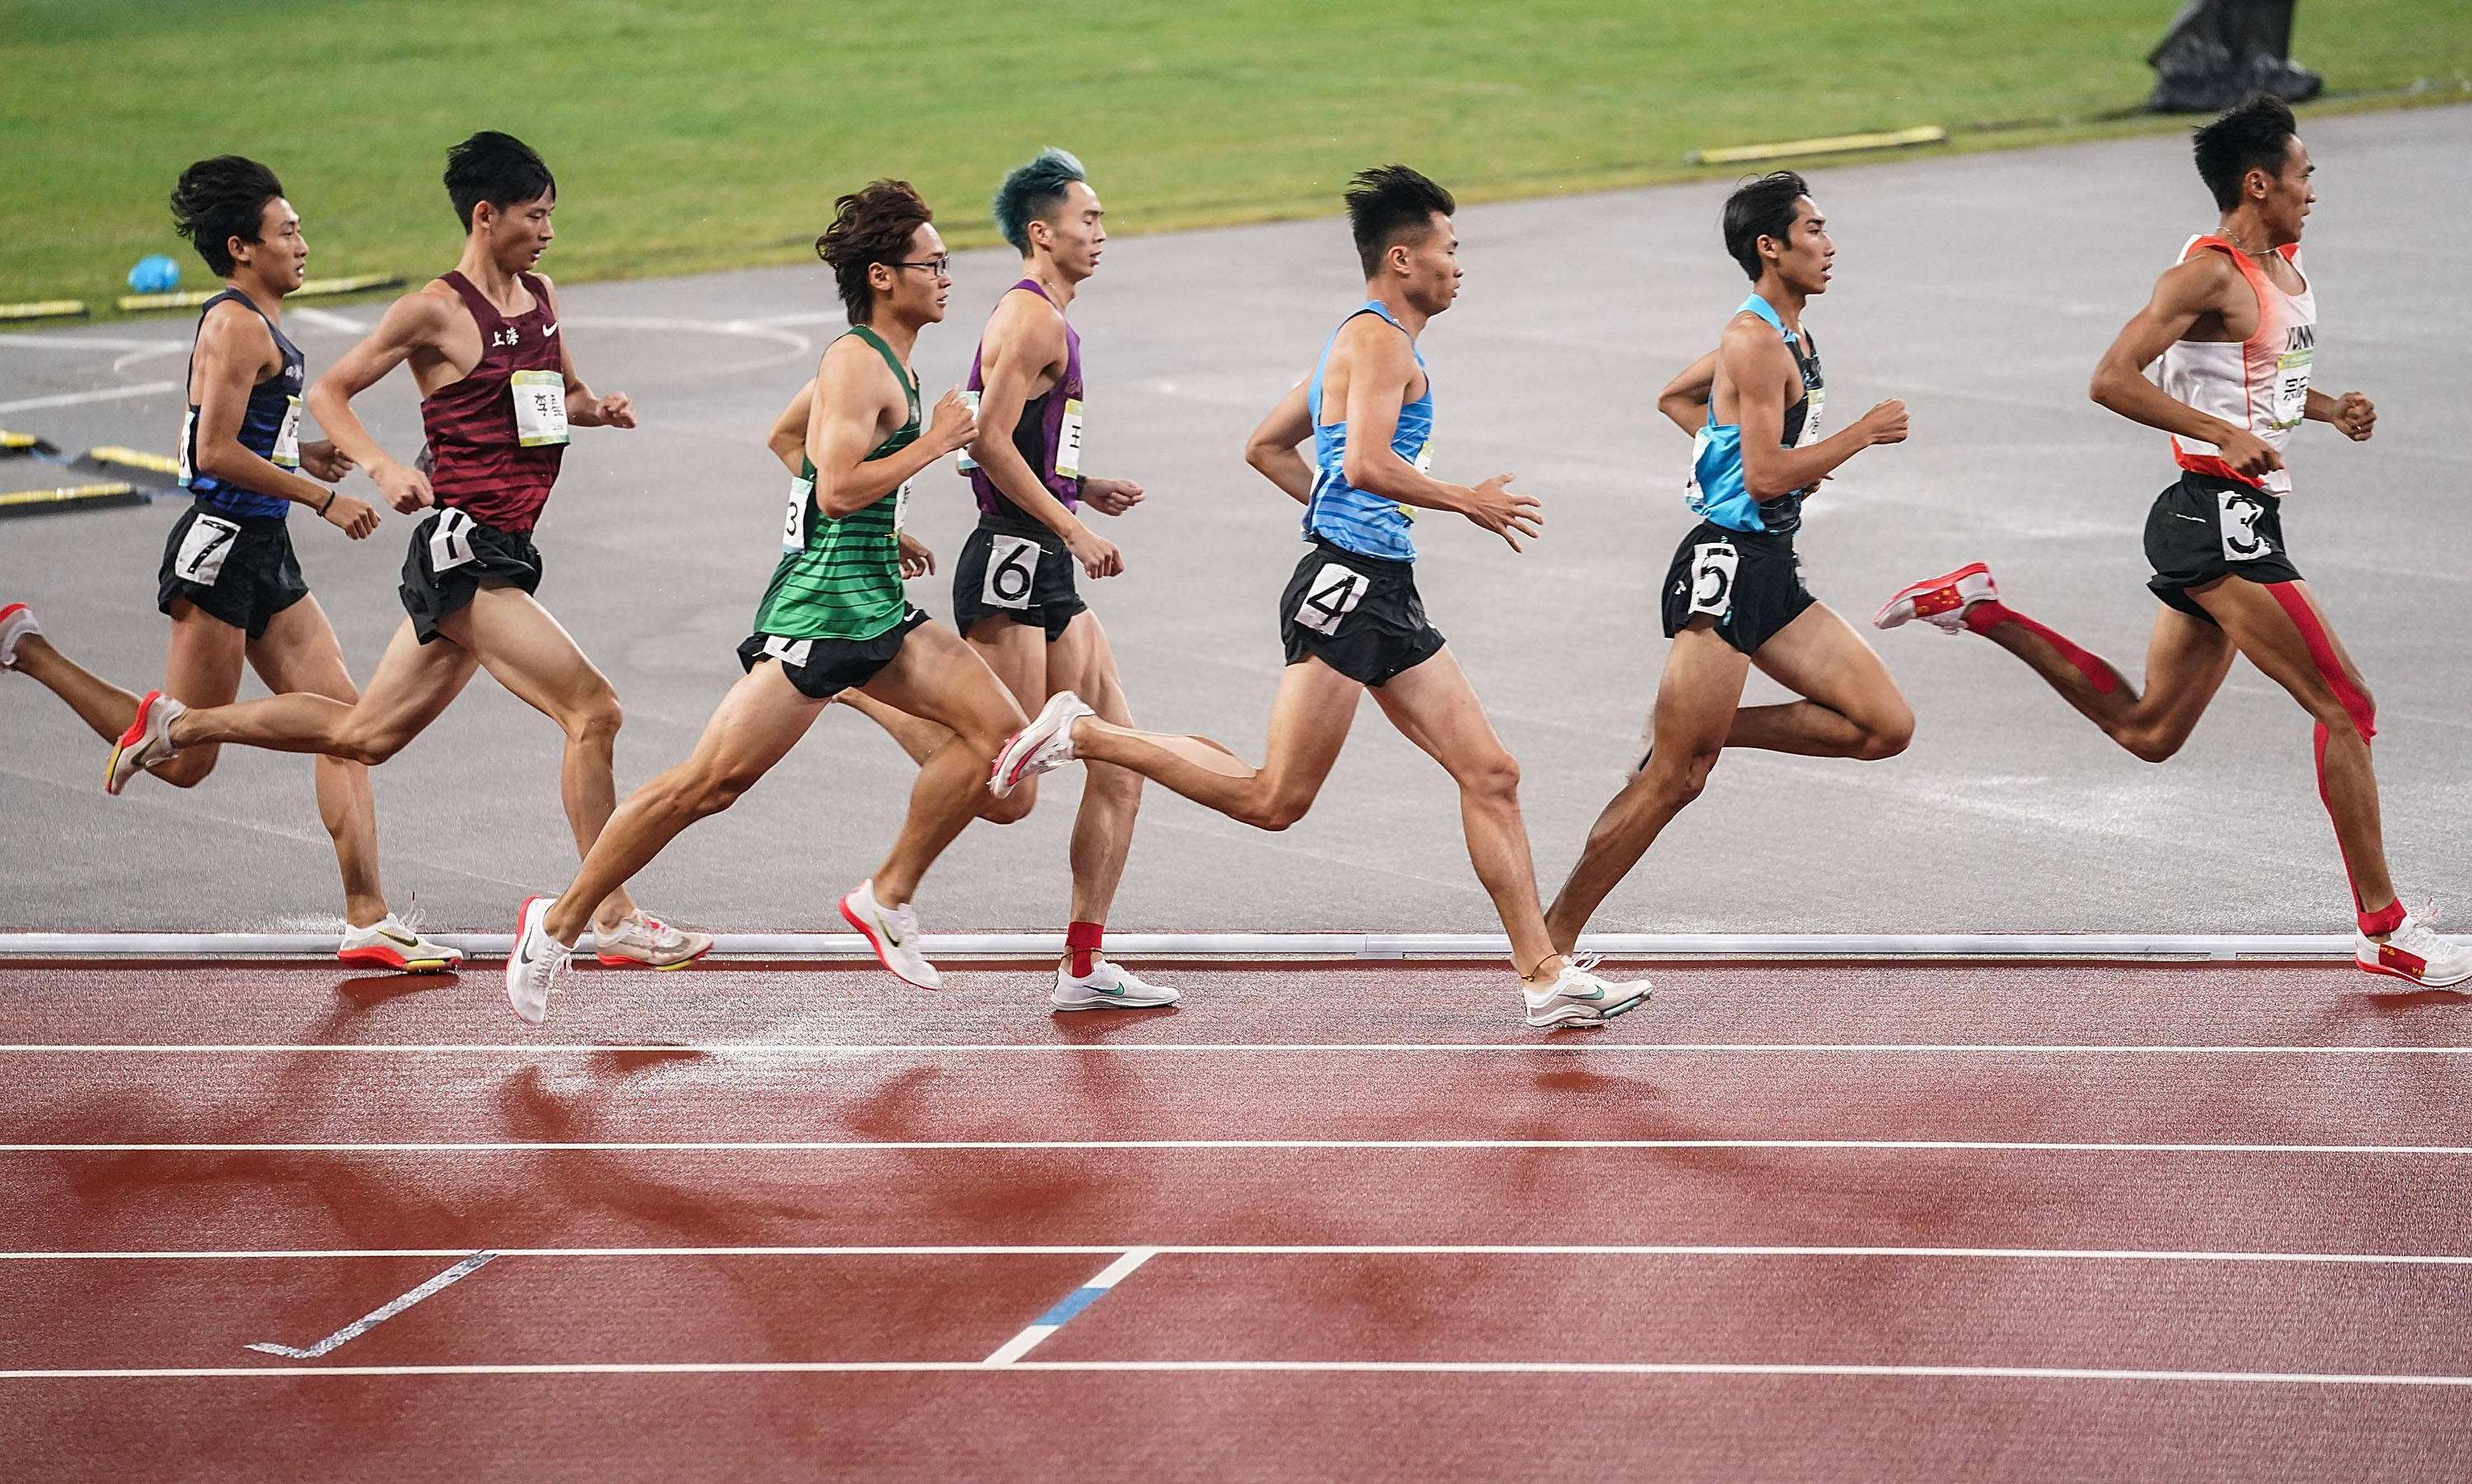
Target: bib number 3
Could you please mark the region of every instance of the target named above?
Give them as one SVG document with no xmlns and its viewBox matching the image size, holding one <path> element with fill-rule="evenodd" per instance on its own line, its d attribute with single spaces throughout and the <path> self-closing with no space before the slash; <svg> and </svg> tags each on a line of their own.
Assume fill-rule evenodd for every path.
<svg viewBox="0 0 2472 1484">
<path fill-rule="evenodd" d="M 981 599 L 987 606 L 1020 610 L 1029 608 L 1034 587 L 1036 564 L 1043 551 L 1035 539 L 1000 535 L 992 536 Z"/>
<path fill-rule="evenodd" d="M 2222 555 L 2226 562 L 2251 562 L 2273 554 L 2271 539 L 2255 528 L 2266 514 L 2266 507 L 2258 497 L 2246 491 L 2218 491 L 2220 528 Z"/>
<path fill-rule="evenodd" d="M 1306 592 L 1293 618 L 1299 625 L 1327 636 L 1335 636 L 1344 617 L 1358 606 L 1369 586 L 1369 580 L 1363 574 L 1342 564 L 1333 562 L 1325 564 L 1307 586 Z"/>
<path fill-rule="evenodd" d="M 806 545 L 805 515 L 814 496 L 814 480 L 799 476 L 791 480 L 784 525 L 781 537 L 781 549 L 786 553 L 801 552 Z"/>
<path fill-rule="evenodd" d="M 510 380 L 520 447 L 565 445 L 570 442 L 562 371 L 546 370 L 512 371 Z"/>
</svg>

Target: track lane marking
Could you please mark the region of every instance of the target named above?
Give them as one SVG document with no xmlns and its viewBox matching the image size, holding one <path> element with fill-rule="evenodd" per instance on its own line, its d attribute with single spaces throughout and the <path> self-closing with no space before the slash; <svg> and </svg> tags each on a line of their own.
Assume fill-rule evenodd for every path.
<svg viewBox="0 0 2472 1484">
<path fill-rule="evenodd" d="M 1157 1247 L 1141 1247 L 1125 1252 L 1086 1282 L 1063 1296 L 1041 1316 L 988 1355 L 982 1364 L 988 1366 L 1010 1366 L 1056 1332 L 1157 1254 Z"/>
<path fill-rule="evenodd" d="M 773 1056 L 1103 1055 L 1163 1054 L 1414 1054 L 1533 1053 L 1557 1055 L 1824 1054 L 1829 1055 L 2054 1055 L 2472 1057 L 2472 1045 L 1863 1042 L 1148 1042 L 1033 1043 L 630 1042 L 108 1043 L 0 1043 L 0 1054 L 191 1055 L 308 1054 L 440 1055 L 467 1053 L 514 1055 L 667 1054 Z"/>
<path fill-rule="evenodd" d="M 463 1280 L 504 1254 L 490 1249 L 467 1254 L 462 1261 L 358 1319 L 346 1325 L 305 1349 L 297 1349 L 273 1342 L 251 1342 L 246 1349 L 294 1359 L 317 1359 Z"/>
<path fill-rule="evenodd" d="M 1213 1150 L 1491 1150 L 1738 1149 L 2215 1154 L 2297 1154 L 2461 1157 L 2472 1154 L 2472 1145 L 2337 1144 L 1777 1138 L 1469 1138 L 1406 1139 L 1221 1138 L 1048 1140 L 680 1140 L 268 1142 L 43 1142 L 0 1144 L 0 1154 L 250 1154 L 792 1152 L 801 1153 Z"/>
<path fill-rule="evenodd" d="M 1443 1256 L 1751 1257 L 2152 1262 L 2472 1267 L 2472 1255 L 2102 1249 L 1752 1244 L 1160 1244 L 1137 1249 L 1105 1243 L 1002 1245 L 847 1245 L 490 1248 L 495 1257 L 575 1258 L 1099 1256 L 1145 1251 L 1155 1257 L 1402 1257 Z M 395 1259 L 464 1256 L 464 1247 L 432 1248 L 0 1252 L 0 1261 L 137 1261 Z"/>
</svg>

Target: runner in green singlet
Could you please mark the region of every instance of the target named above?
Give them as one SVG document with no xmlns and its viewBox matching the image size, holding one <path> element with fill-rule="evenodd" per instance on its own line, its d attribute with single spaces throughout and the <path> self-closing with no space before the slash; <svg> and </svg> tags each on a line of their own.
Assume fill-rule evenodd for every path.
<svg viewBox="0 0 2472 1484">
<path fill-rule="evenodd" d="M 726 808 L 792 749 L 837 693 L 851 688 L 948 730 L 952 739 L 921 766 L 903 828 L 885 863 L 842 900 L 841 911 L 894 973 L 916 988 L 937 989 L 940 979 L 921 952 L 911 897 L 925 870 L 981 809 L 981 784 L 1005 735 L 1026 724 L 1021 709 L 960 636 L 905 602 L 898 531 L 909 483 L 934 461 L 967 444 L 975 422 L 958 389 L 943 395 L 923 430 L 918 386 L 907 361 L 921 326 L 942 321 L 950 281 L 944 249 L 926 205 L 906 181 L 881 180 L 838 201 L 835 220 L 817 247 L 832 269 L 854 328 L 829 345 L 820 367 L 795 499 L 783 522 L 783 555 L 738 657 L 748 673 L 721 703 L 690 757 L 650 781 L 620 806 L 565 893 L 526 901 L 507 969 L 508 996 L 519 1016 L 535 1022 L 545 1016 L 550 986 L 595 902 L 644 866 L 691 823 Z"/>
</svg>

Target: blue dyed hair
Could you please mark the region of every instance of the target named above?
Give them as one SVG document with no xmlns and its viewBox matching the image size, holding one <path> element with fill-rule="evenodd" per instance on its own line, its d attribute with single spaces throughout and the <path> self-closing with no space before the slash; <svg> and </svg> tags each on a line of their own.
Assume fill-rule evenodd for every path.
<svg viewBox="0 0 2472 1484">
<path fill-rule="evenodd" d="M 1050 147 L 1042 150 L 1034 158 L 1008 173 L 992 201 L 993 221 L 1006 240 L 1026 256 L 1030 250 L 1029 226 L 1063 201 L 1070 183 L 1087 180 L 1083 165 L 1073 154 Z"/>
</svg>

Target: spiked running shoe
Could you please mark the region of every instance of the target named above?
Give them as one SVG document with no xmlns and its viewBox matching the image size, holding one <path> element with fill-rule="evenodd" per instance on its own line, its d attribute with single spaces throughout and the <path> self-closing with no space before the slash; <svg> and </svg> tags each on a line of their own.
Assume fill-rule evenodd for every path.
<svg viewBox="0 0 2472 1484">
<path fill-rule="evenodd" d="M 1873 617 L 1874 627 L 1883 630 L 1892 629 L 1918 617 L 1952 634 L 1964 633 L 1963 613 L 1978 603 L 1998 599 L 1996 586 L 1985 563 L 1977 562 L 1938 577 L 1912 584 L 1893 594 Z"/>
<path fill-rule="evenodd" d="M 1071 730 L 1080 717 L 1091 715 L 1093 710 L 1070 690 L 1054 695 L 1030 725 L 1012 736 L 995 755 L 988 787 L 997 798 L 1007 798 L 1022 780 L 1047 772 L 1074 758 Z"/>
</svg>

